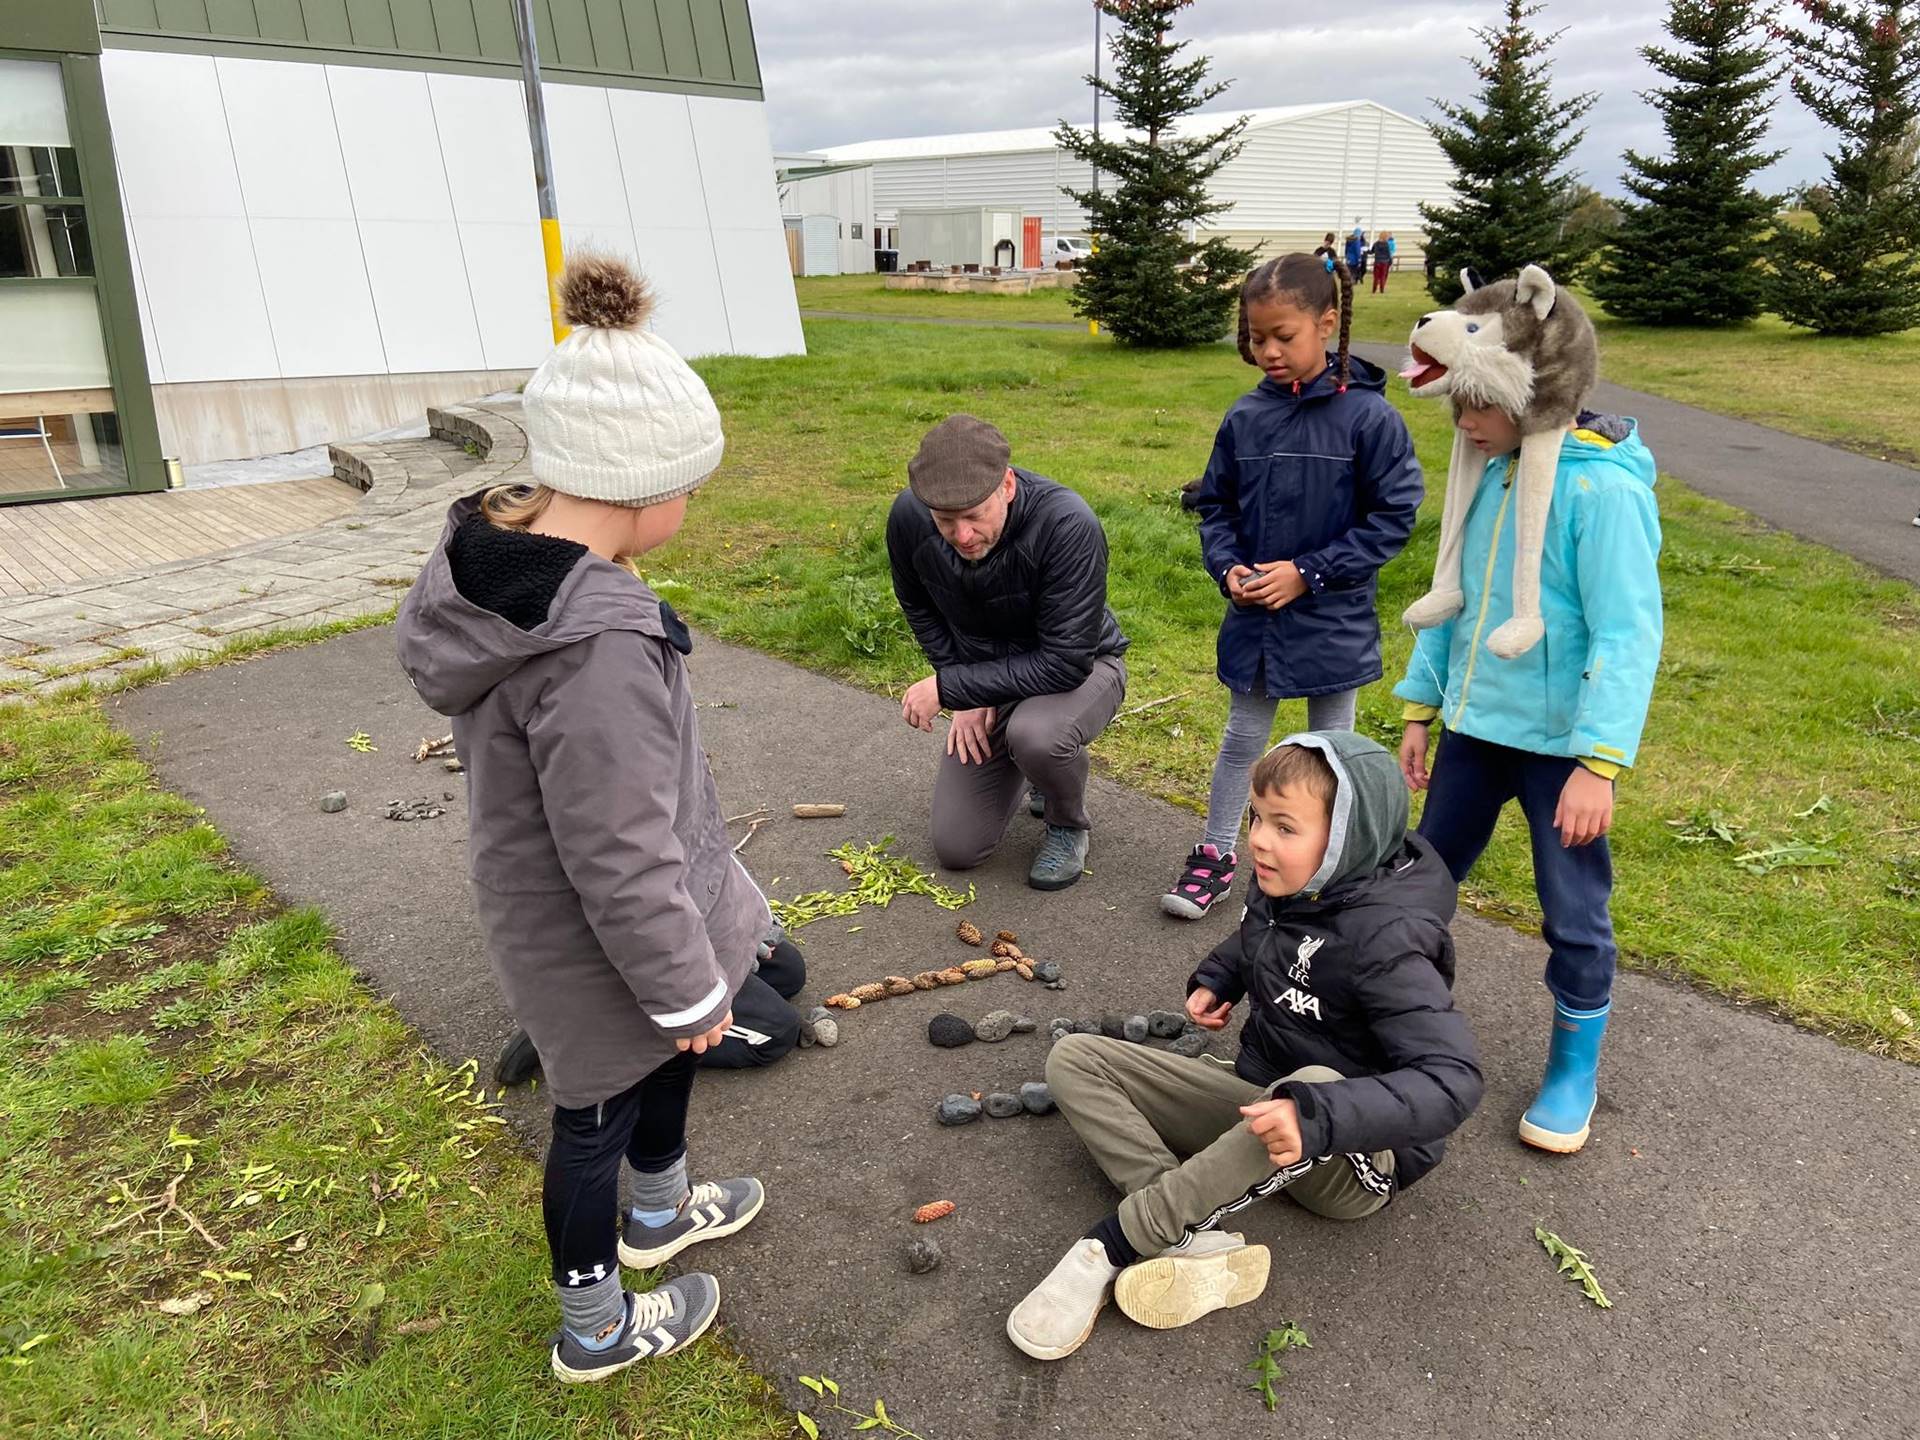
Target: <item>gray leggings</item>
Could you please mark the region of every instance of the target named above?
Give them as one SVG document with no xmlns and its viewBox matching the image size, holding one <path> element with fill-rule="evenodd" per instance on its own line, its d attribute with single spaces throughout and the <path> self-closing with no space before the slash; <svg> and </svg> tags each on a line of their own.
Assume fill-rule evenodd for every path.
<svg viewBox="0 0 1920 1440">
<path fill-rule="evenodd" d="M 1279 701 L 1262 695 L 1231 692 L 1229 716 L 1213 772 L 1204 842 L 1216 846 L 1222 855 L 1234 849 L 1247 806 L 1250 770 L 1267 750 Z M 1307 730 L 1352 730 L 1356 715 L 1358 689 L 1307 698 Z"/>
</svg>

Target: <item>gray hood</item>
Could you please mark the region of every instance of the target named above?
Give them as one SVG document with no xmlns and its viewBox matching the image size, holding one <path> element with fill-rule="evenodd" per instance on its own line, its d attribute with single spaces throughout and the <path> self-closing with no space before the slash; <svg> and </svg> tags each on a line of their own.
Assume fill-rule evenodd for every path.
<svg viewBox="0 0 1920 1440">
<path fill-rule="evenodd" d="M 467 497 L 452 505 L 440 541 L 399 609 L 396 631 L 399 662 L 423 700 L 437 712 L 451 717 L 471 711 L 489 692 L 528 661 L 608 630 L 631 630 L 668 640 L 668 623 L 659 598 L 629 570 L 588 552 L 579 559 L 555 593 L 546 622 L 528 631 L 461 595 L 452 573 L 449 548 L 456 530 L 478 512 L 478 497 Z"/>
<path fill-rule="evenodd" d="M 1405 843 L 1409 816 L 1409 802 L 1405 783 L 1394 756 L 1375 741 L 1350 731 L 1296 733 L 1281 742 L 1319 751 L 1332 767 L 1337 780 L 1327 852 L 1322 864 L 1300 893 L 1313 898 L 1345 882 L 1372 874 Z"/>
</svg>

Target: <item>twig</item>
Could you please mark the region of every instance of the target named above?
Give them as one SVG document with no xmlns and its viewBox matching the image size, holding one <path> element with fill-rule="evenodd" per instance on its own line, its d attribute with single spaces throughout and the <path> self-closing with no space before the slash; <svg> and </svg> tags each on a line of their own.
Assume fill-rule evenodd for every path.
<svg viewBox="0 0 1920 1440">
<path fill-rule="evenodd" d="M 414 754 L 414 761 L 418 763 L 437 756 L 452 746 L 455 738 L 450 734 L 438 739 L 423 738 Z"/>
<path fill-rule="evenodd" d="M 1189 696 L 1192 692 L 1188 689 L 1120 711 L 1116 717 L 1116 721 L 1134 716 Z"/>
<path fill-rule="evenodd" d="M 824 818 L 838 818 L 846 815 L 846 806 L 841 803 L 796 803 L 791 808 L 795 818 L 809 819 Z"/>
<path fill-rule="evenodd" d="M 732 816 L 726 817 L 724 823 L 730 824 L 745 820 L 749 821 L 759 818 L 769 817 L 771 812 L 768 807 L 763 805 L 747 812 Z"/>
<path fill-rule="evenodd" d="M 771 817 L 754 818 L 749 824 L 746 834 L 742 838 L 733 848 L 733 853 L 737 855 L 743 851 L 754 836 L 763 827 L 772 823 Z"/>
<path fill-rule="evenodd" d="M 217 1252 L 224 1248 L 191 1213 L 177 1202 L 177 1188 L 188 1172 L 183 1171 L 172 1179 L 160 1194 L 147 1200 L 137 1208 L 95 1232 L 95 1239 L 147 1215 L 158 1207 L 160 1213 L 155 1219 L 155 1236 L 162 1235 L 167 1215 L 177 1214 Z"/>
</svg>

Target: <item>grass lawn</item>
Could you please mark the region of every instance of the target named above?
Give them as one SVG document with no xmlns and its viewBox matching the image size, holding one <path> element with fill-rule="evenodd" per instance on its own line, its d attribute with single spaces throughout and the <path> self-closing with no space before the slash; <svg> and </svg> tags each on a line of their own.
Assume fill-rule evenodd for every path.
<svg viewBox="0 0 1920 1440">
<path fill-rule="evenodd" d="M 371 998 L 336 954 L 320 914 L 280 909 L 261 884 L 226 860 L 220 838 L 188 803 L 164 793 L 91 698 L 0 703 L 0 1362 L 0 1435 L 20 1436 L 519 1437 L 776 1437 L 792 1432 L 761 1381 L 716 1339 L 604 1386 L 559 1387 L 540 1343 L 553 1324 L 535 1164 L 513 1144 L 474 1071 L 432 1059 L 391 1009 Z"/>
<path fill-rule="evenodd" d="M 1602 348 L 1602 376 L 1617 383 L 1901 463 L 1920 466 L 1920 330 L 1859 340 L 1816 337 L 1769 316 L 1747 326 L 1724 329 L 1665 329 L 1614 321 L 1588 299 Z M 1015 320 L 1076 321 L 1065 291 L 1041 292 L 1025 298 L 886 291 L 879 275 L 796 279 L 801 306 L 880 315 Z M 1434 307 L 1417 270 L 1396 273 L 1385 296 L 1357 293 L 1353 333 L 1355 339 L 1403 344 L 1419 316 Z"/>
<path fill-rule="evenodd" d="M 1620 788 L 1616 917 L 1630 964 L 1684 975 L 1876 1049 L 1920 1057 L 1920 739 L 1920 596 L 1834 553 L 1751 525 L 1737 512 L 1662 482 L 1669 639 L 1641 766 Z M 1199 471 L 1221 413 L 1252 375 L 1226 348 L 1177 354 L 1131 354 L 1075 334 L 810 322 L 808 358 L 701 363 L 726 418 L 726 468 L 694 501 L 686 531 L 648 570 L 676 605 L 713 631 L 892 693 L 925 672 L 888 589 L 883 516 L 921 432 L 952 410 L 973 410 L 1005 428 L 1021 463 L 1074 485 L 1099 511 L 1112 541 L 1112 602 L 1134 641 L 1130 703 L 1181 697 L 1110 729 L 1097 749 L 1108 774 L 1198 808 L 1227 706 L 1212 670 L 1221 599 L 1200 568 L 1196 528 L 1175 504 L 1176 486 Z M 1431 483 L 1428 510 L 1407 553 L 1382 575 L 1389 679 L 1397 679 L 1410 645 L 1394 619 L 1430 576 L 1448 439 L 1444 406 L 1405 404 Z M 1527 924 L 1537 919 L 1521 829 L 1510 820 L 1474 879 L 1471 899 L 1483 909 Z M 1362 695 L 1362 727 L 1385 741 L 1397 738 L 1399 706 L 1382 683 Z M 1168 875 L 1189 841 L 1169 836 Z M 1282 724 L 1299 724 L 1304 706 L 1283 707 Z"/>
</svg>

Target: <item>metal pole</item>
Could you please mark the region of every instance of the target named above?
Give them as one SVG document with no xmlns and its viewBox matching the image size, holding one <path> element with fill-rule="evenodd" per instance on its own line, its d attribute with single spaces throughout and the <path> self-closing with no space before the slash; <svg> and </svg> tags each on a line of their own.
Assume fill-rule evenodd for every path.
<svg viewBox="0 0 1920 1440">
<path fill-rule="evenodd" d="M 553 184 L 551 162 L 531 0 L 512 0 L 514 23 L 522 67 L 524 96 L 532 151 L 552 332 L 557 344 L 571 332 L 562 319 L 557 284 L 564 263 L 563 248 Z"/>
<path fill-rule="evenodd" d="M 1095 0 L 1094 96 L 1093 134 L 1097 145 L 1100 134 L 1100 92 L 1099 87 L 1102 40 L 1102 13 L 1099 3 Z M 1100 173 L 1097 162 L 1093 168 L 1092 183 L 1093 194 L 1098 198 L 1100 190 Z M 1089 334 L 1096 337 L 1099 333 L 1099 320 L 1089 319 L 1088 326 Z M 1090 237 L 1090 249 L 1097 252 L 1097 234 Z"/>
</svg>

